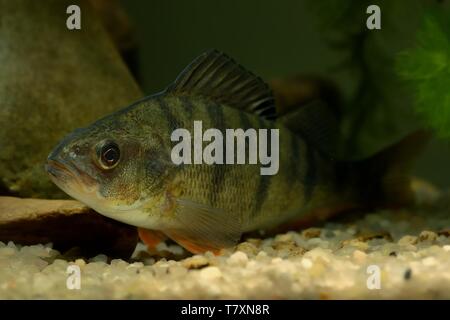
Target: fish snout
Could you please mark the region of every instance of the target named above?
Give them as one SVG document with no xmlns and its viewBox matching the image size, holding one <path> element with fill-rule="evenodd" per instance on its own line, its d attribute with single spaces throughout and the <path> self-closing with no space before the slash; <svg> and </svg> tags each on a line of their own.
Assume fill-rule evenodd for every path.
<svg viewBox="0 0 450 320">
<path fill-rule="evenodd" d="M 55 158 L 49 156 L 46 163 L 45 164 L 45 169 L 52 179 L 60 179 L 64 176 L 67 176 L 68 171 L 66 166 L 65 166 L 59 161 Z"/>
</svg>

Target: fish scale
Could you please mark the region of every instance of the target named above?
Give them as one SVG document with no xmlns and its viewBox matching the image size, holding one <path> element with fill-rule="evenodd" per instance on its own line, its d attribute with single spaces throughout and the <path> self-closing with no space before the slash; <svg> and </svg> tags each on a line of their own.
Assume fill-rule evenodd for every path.
<svg viewBox="0 0 450 320">
<path fill-rule="evenodd" d="M 222 129 L 251 127 L 258 129 L 265 129 L 278 128 L 280 132 L 280 169 L 276 176 L 260 175 L 260 165 L 215 165 L 201 164 L 184 166 L 178 174 L 183 181 L 191 181 L 196 183 L 187 188 L 185 195 L 194 201 L 207 204 L 223 210 L 237 219 L 249 221 L 246 232 L 254 229 L 254 223 L 264 226 L 266 217 L 272 220 L 273 212 L 283 212 L 292 215 L 297 215 L 306 204 L 303 200 L 310 200 L 315 186 L 316 164 L 309 161 L 315 161 L 313 148 L 307 148 L 308 144 L 281 125 L 274 124 L 270 127 L 265 127 L 261 125 L 269 123 L 256 116 L 246 113 L 244 117 L 241 111 L 225 105 L 209 105 L 200 99 L 197 102 L 194 98 L 191 102 L 194 118 L 186 122 L 186 128 L 193 128 L 193 119 L 201 119 L 194 115 L 201 115 L 203 119 L 203 131 L 212 128 Z M 160 106 L 171 105 L 175 114 L 183 115 L 184 106 L 174 101 L 180 98 L 168 96 L 163 98 L 167 101 Z M 322 181 L 329 182 L 333 181 L 332 177 L 325 177 Z M 277 217 L 281 220 L 286 220 L 286 217 Z M 226 126 L 223 119 L 226 114 Z M 296 147 L 296 151 L 292 150 L 292 145 Z M 291 157 L 292 151 L 297 157 Z M 306 149 L 312 151 L 299 152 Z M 216 111 L 209 111 L 212 107 Z M 236 181 L 241 181 L 237 185 Z M 206 113 L 207 117 L 202 116 Z"/>
</svg>

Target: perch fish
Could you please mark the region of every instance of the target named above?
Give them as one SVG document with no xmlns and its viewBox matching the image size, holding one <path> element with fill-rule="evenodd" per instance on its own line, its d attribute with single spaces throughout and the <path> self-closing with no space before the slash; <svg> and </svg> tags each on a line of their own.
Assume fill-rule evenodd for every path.
<svg viewBox="0 0 450 320">
<path fill-rule="evenodd" d="M 334 156 L 332 137 L 335 137 L 333 115 L 320 103 L 307 105 L 277 116 L 272 92 L 265 82 L 245 69 L 225 54 L 212 50 L 198 56 L 164 92 L 147 97 L 88 126 L 74 131 L 61 141 L 47 158 L 46 169 L 54 183 L 69 195 L 91 207 L 102 215 L 138 227 L 141 238 L 151 247 L 168 236 L 192 253 L 211 251 L 216 253 L 235 244 L 243 233 L 259 230 L 272 230 L 283 225 L 298 225 L 310 221 L 324 219 L 343 210 L 380 205 L 395 205 L 411 198 L 408 170 L 412 160 L 426 140 L 422 133 L 415 133 L 367 159 L 356 161 L 339 161 Z M 171 134 L 177 128 L 192 128 L 194 120 L 202 120 L 204 128 L 279 129 L 279 172 L 274 175 L 261 175 L 259 164 L 174 164 L 171 160 L 172 141 Z"/>
</svg>

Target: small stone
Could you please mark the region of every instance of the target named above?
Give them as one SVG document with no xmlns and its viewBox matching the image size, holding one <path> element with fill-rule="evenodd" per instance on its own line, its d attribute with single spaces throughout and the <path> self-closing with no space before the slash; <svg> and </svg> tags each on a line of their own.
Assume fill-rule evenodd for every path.
<svg viewBox="0 0 450 320">
<path fill-rule="evenodd" d="M 316 248 L 305 253 L 305 256 L 312 259 L 312 260 L 316 260 L 321 259 L 322 261 L 329 262 L 330 258 L 330 255 L 332 251 L 328 249 Z"/>
<path fill-rule="evenodd" d="M 169 273 L 176 276 L 185 276 L 188 271 L 185 267 L 177 265 L 178 266 L 173 266 L 169 268 Z"/>
<path fill-rule="evenodd" d="M 0 248 L 0 256 L 10 256 L 14 255 L 15 251 L 13 248 L 7 247 L 2 247 L 4 248 Z"/>
<path fill-rule="evenodd" d="M 259 250 L 258 249 L 255 244 L 248 242 L 242 242 L 244 243 L 240 243 L 237 247 L 237 251 L 241 251 L 245 253 L 250 256 L 255 255 L 256 255 Z"/>
<path fill-rule="evenodd" d="M 106 263 L 108 259 L 108 257 L 107 256 L 103 254 L 100 254 L 94 257 L 89 260 L 91 262 L 102 262 Z"/>
<path fill-rule="evenodd" d="M 359 250 L 355 250 L 353 253 L 353 259 L 358 263 L 362 263 L 366 260 L 367 254 L 364 252 Z"/>
<path fill-rule="evenodd" d="M 367 250 L 369 248 L 369 244 L 366 242 L 361 241 L 358 239 L 348 239 L 350 240 L 346 240 L 342 241 L 342 246 L 350 246 L 363 251 Z"/>
<path fill-rule="evenodd" d="M 285 234 L 281 234 L 276 236 L 275 239 L 276 242 L 286 242 L 291 241 L 293 237 L 291 233 L 287 233 Z"/>
<path fill-rule="evenodd" d="M 283 250 L 292 250 L 297 247 L 296 243 L 292 240 L 288 240 L 290 241 L 282 242 L 277 242 L 273 244 L 273 248 L 278 251 Z"/>
<path fill-rule="evenodd" d="M 301 265 L 306 269 L 310 269 L 313 265 L 312 261 L 311 260 L 307 258 L 303 258 L 301 261 Z"/>
<path fill-rule="evenodd" d="M 110 263 L 112 267 L 125 267 L 127 266 L 127 262 L 123 261 L 125 260 L 119 259 L 115 259 L 111 260 L 111 263 Z"/>
<path fill-rule="evenodd" d="M 307 244 L 310 246 L 324 248 L 328 248 L 328 241 L 322 240 L 321 238 L 315 237 L 316 238 L 312 238 L 307 241 Z"/>
<path fill-rule="evenodd" d="M 273 264 L 277 264 L 282 262 L 283 260 L 282 258 L 278 257 L 274 258 L 271 260 L 272 265 Z"/>
<path fill-rule="evenodd" d="M 221 270 L 217 267 L 206 267 L 200 271 L 201 276 L 208 280 L 213 280 L 221 277 L 222 275 L 222 274 Z"/>
<path fill-rule="evenodd" d="M 412 275 L 412 271 L 409 267 L 405 272 L 404 275 L 404 279 L 407 280 L 411 279 Z"/>
<path fill-rule="evenodd" d="M 275 251 L 272 247 L 268 246 L 267 247 L 263 247 L 263 251 L 267 254 L 269 255 L 273 255 L 275 252 Z"/>
<path fill-rule="evenodd" d="M 392 241 L 392 236 L 387 232 L 379 232 L 375 233 L 367 233 L 359 236 L 358 239 L 361 241 L 366 242 L 371 240 L 382 239 L 390 241 Z"/>
<path fill-rule="evenodd" d="M 444 245 L 443 248 L 445 251 L 449 251 L 450 253 L 450 245 Z"/>
<path fill-rule="evenodd" d="M 248 263 L 248 259 L 247 255 L 243 252 L 239 251 L 237 251 L 229 257 L 227 262 L 231 265 L 235 265 L 244 266 Z"/>
<path fill-rule="evenodd" d="M 149 258 L 147 258 L 143 259 L 143 261 L 144 265 L 148 265 L 147 266 L 155 264 L 156 261 L 155 258 L 151 257 Z"/>
<path fill-rule="evenodd" d="M 336 236 L 334 235 L 338 235 L 334 232 L 336 231 L 331 230 L 327 230 L 329 229 L 325 230 L 324 234 L 322 235 L 326 238 L 332 238 Z"/>
<path fill-rule="evenodd" d="M 306 229 L 301 233 L 303 237 L 307 239 L 316 238 L 320 237 L 321 231 L 321 229 L 319 228 L 310 228 Z"/>
<path fill-rule="evenodd" d="M 266 252 L 262 251 L 261 251 L 257 254 L 256 259 L 260 260 L 264 260 L 268 256 Z"/>
<path fill-rule="evenodd" d="M 436 259 L 433 257 L 428 257 L 424 259 L 423 258 L 422 263 L 426 266 L 435 266 L 437 263 Z"/>
<path fill-rule="evenodd" d="M 87 264 L 86 263 L 83 259 L 77 259 L 76 261 L 75 259 L 75 264 L 79 266 L 79 267 L 83 267 Z"/>
<path fill-rule="evenodd" d="M 418 238 L 414 236 L 409 235 L 405 235 L 407 236 L 403 236 L 400 240 L 399 238 L 398 244 L 401 245 L 412 245 L 417 244 Z"/>
<path fill-rule="evenodd" d="M 200 269 L 209 266 L 209 262 L 208 259 L 201 255 L 195 255 L 191 257 L 186 259 L 182 262 L 183 266 L 188 269 Z"/>
<path fill-rule="evenodd" d="M 261 244 L 262 240 L 260 239 L 252 238 L 248 238 L 250 239 L 246 239 L 246 243 L 247 242 L 256 246 L 259 246 Z"/>
<path fill-rule="evenodd" d="M 144 263 L 140 262 L 136 262 L 129 264 L 127 267 L 127 269 L 134 268 L 142 268 L 144 267 Z"/>
<path fill-rule="evenodd" d="M 419 236 L 419 241 L 435 241 L 437 239 L 438 235 L 434 232 L 425 230 L 426 231 L 422 231 Z"/>
</svg>

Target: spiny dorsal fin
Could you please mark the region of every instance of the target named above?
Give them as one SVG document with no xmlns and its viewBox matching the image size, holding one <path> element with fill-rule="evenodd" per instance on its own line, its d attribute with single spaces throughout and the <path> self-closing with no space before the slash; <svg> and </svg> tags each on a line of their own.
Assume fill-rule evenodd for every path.
<svg viewBox="0 0 450 320">
<path fill-rule="evenodd" d="M 197 58 L 181 72 L 173 84 L 166 89 L 166 93 L 171 93 L 177 95 L 182 95 L 199 96 L 210 99 L 215 102 L 225 104 L 229 106 L 253 113 L 267 119 L 274 119 L 276 115 L 274 100 L 272 93 L 268 85 L 260 78 L 245 69 L 228 56 L 216 50 L 211 50 L 201 55 Z"/>
<path fill-rule="evenodd" d="M 317 99 L 305 105 L 293 110 L 278 118 L 281 123 L 295 133 L 303 137 L 315 146 L 319 150 L 326 155 L 336 159 L 337 155 L 337 139 L 339 132 L 339 125 L 336 117 L 328 105 L 321 100 Z"/>
</svg>

